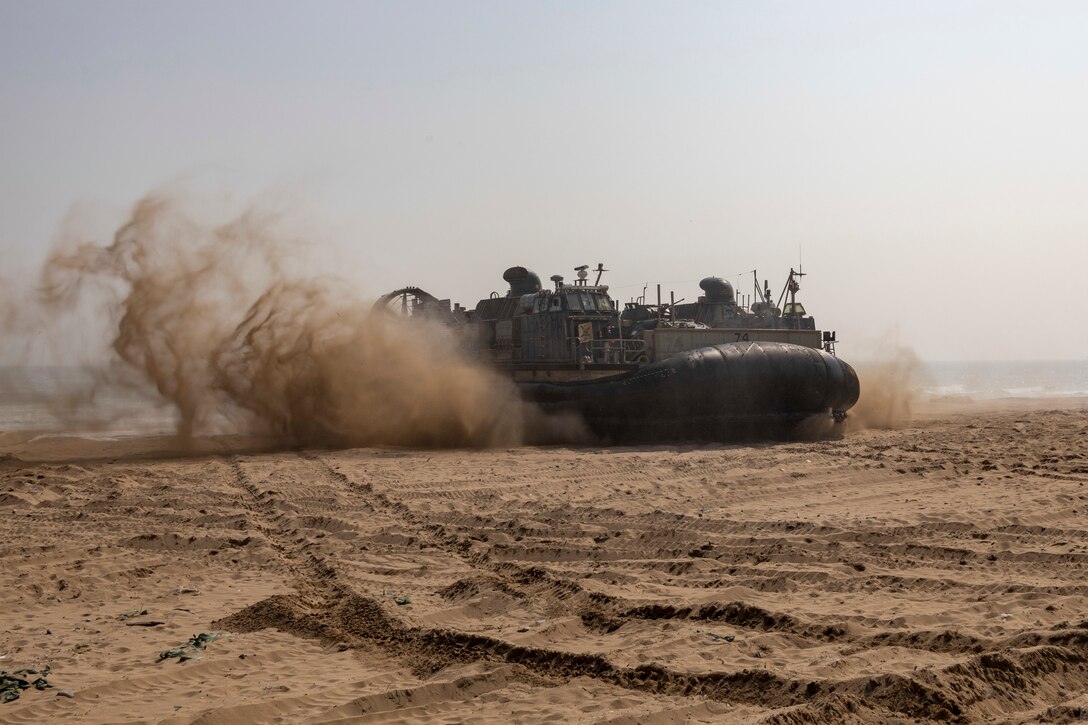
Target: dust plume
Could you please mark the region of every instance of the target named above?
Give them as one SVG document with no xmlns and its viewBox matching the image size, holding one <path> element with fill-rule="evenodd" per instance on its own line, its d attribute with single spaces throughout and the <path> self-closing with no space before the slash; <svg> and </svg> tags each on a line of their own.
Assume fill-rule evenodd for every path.
<svg viewBox="0 0 1088 725">
<path fill-rule="evenodd" d="M 299 274 L 298 252 L 306 243 L 280 215 L 254 206 L 215 222 L 178 192 L 166 190 L 142 198 L 107 244 L 65 238 L 41 271 L 40 303 L 53 317 L 94 305 L 110 321 L 110 347 L 122 370 L 135 371 L 177 410 L 177 433 L 183 444 L 205 434 L 234 433 L 267 436 L 284 445 L 362 445 L 481 446 L 514 444 L 521 441 L 532 413 L 518 398 L 512 385 L 474 363 L 460 350 L 455 334 L 443 325 L 376 314 L 340 280 Z"/>
<path fill-rule="evenodd" d="M 874 360 L 855 365 L 861 384 L 861 394 L 858 402 L 849 412 L 847 420 L 847 430 L 852 432 L 869 429 L 895 429 L 907 427 L 911 424 L 918 402 L 918 387 L 922 373 L 921 361 L 911 349 L 894 344 L 883 346 Z"/>
</svg>

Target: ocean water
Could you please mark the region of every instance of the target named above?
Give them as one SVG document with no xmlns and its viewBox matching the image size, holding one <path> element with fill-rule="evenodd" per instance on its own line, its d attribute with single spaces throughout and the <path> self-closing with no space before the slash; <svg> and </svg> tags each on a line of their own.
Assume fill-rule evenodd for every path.
<svg viewBox="0 0 1088 725">
<path fill-rule="evenodd" d="M 47 434 L 74 434 L 89 437 L 110 438 L 171 433 L 175 430 L 177 416 L 171 407 L 157 400 L 157 396 L 145 387 L 104 382 L 93 370 L 77 367 L 36 367 L 0 367 L 0 431 L 32 431 Z"/>
<path fill-rule="evenodd" d="M 1063 361 L 957 361 L 923 363 L 914 382 L 918 393 L 924 398 L 966 397 L 976 400 L 990 400 L 1006 398 L 1051 398 L 1088 396 L 1088 360 L 1067 360 Z"/>
</svg>

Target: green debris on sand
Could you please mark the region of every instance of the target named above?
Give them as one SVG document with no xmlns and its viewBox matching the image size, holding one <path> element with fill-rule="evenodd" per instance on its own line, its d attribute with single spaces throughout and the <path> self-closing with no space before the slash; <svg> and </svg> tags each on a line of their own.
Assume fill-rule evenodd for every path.
<svg viewBox="0 0 1088 725">
<path fill-rule="evenodd" d="M 395 596 L 394 600 L 397 605 L 406 605 L 411 603 L 410 597 L 406 595 Z"/>
<path fill-rule="evenodd" d="M 201 633 L 190 638 L 186 644 L 179 647 L 170 649 L 160 653 L 158 661 L 160 662 L 167 659 L 176 658 L 181 662 L 199 659 L 198 653 L 205 651 L 207 644 L 223 636 L 223 633 L 216 632 L 214 633 Z"/>
<path fill-rule="evenodd" d="M 45 678 L 52 672 L 48 665 L 39 670 L 28 668 L 17 670 L 10 674 L 4 671 L 0 671 L 0 703 L 12 702 L 20 697 L 21 691 L 33 687 L 38 690 L 44 690 L 53 686 Z M 31 674 L 41 675 L 32 682 L 17 675 L 28 675 Z"/>
</svg>

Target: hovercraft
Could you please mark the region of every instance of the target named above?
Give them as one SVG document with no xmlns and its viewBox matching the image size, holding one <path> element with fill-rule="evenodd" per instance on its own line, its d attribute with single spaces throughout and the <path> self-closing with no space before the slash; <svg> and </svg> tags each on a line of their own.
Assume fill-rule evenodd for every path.
<svg viewBox="0 0 1088 725">
<path fill-rule="evenodd" d="M 470 311 L 411 287 L 382 297 L 382 305 L 399 298 L 406 312 L 410 301 L 414 313 L 457 322 L 466 333 L 466 347 L 489 365 L 509 375 L 525 398 L 549 412 L 577 413 L 594 433 L 613 443 L 668 441 L 726 441 L 791 438 L 812 432 L 811 422 L 826 422 L 827 431 L 840 426 L 861 392 L 855 370 L 835 355 L 836 333 L 816 330 L 815 321 L 796 300 L 801 273 L 792 270 L 776 303 L 766 281 L 761 290 L 756 277 L 752 295 L 738 298 L 730 282 L 710 276 L 700 282 L 703 293 L 694 303 L 670 300 L 650 305 L 643 296 L 618 309 L 600 280 L 604 265 L 598 265 L 595 284 L 588 284 L 589 266 L 578 266 L 576 282 L 567 285 L 561 276 L 552 276 L 553 287 L 545 289 L 537 275 L 523 267 L 511 267 L 502 275 L 510 287 L 504 296 L 494 293 Z"/>
</svg>

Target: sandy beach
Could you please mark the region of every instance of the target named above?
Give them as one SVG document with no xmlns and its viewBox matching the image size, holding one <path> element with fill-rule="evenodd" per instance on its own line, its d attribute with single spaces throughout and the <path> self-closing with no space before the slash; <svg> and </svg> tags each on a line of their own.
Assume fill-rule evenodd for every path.
<svg viewBox="0 0 1088 725">
<path fill-rule="evenodd" d="M 0 670 L 49 667 L 50 690 L 29 689 L 0 709 L 3 722 L 554 722 L 1072 722 L 1088 713 L 1088 405 L 1081 399 L 976 404 L 946 401 L 903 430 L 860 431 L 831 442 L 622 448 L 523 448 L 477 451 L 372 449 L 247 452 L 237 440 L 208 441 L 208 455 L 170 455 L 170 439 L 89 440 L 0 435 L 2 538 Z M 201 632 L 220 636 L 179 650 Z"/>
</svg>

